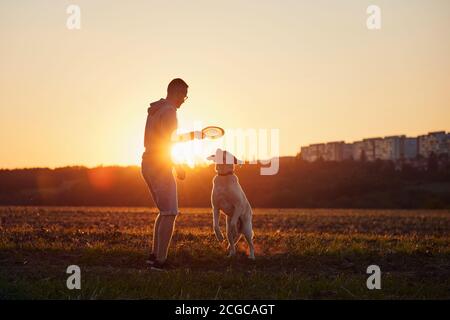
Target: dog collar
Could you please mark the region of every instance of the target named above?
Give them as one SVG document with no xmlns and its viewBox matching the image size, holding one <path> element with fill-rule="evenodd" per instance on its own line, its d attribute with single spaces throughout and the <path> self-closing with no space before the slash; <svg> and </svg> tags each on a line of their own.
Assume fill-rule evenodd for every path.
<svg viewBox="0 0 450 320">
<path fill-rule="evenodd" d="M 220 174 L 222 173 L 216 173 L 220 176 L 226 176 L 234 174 L 234 171 L 231 171 L 231 172 Z"/>
</svg>

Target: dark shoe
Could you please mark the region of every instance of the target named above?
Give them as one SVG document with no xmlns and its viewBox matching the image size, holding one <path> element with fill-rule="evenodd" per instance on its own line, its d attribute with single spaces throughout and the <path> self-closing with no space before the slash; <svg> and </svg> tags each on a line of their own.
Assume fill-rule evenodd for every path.
<svg viewBox="0 0 450 320">
<path fill-rule="evenodd" d="M 151 270 L 160 271 L 167 271 L 168 267 L 168 264 L 166 262 L 162 263 L 156 260 L 155 260 L 151 266 L 150 268 Z"/>
<path fill-rule="evenodd" d="M 152 265 L 154 264 L 156 260 L 156 257 L 152 252 L 149 257 L 146 261 L 146 263 Z"/>
</svg>

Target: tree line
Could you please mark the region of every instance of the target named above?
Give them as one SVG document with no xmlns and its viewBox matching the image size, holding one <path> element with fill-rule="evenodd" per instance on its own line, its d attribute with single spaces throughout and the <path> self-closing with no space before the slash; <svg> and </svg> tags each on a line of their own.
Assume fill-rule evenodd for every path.
<svg viewBox="0 0 450 320">
<path fill-rule="evenodd" d="M 394 162 L 384 161 L 367 162 L 350 160 L 341 162 L 318 161 L 311 163 L 303 161 L 300 157 L 281 157 L 279 173 L 272 176 L 260 176 L 260 166 L 247 164 L 236 168 L 236 173 L 250 202 L 254 207 L 309 208 L 450 208 L 450 167 L 448 162 L 439 165 L 431 163 L 427 168 L 418 168 L 404 164 L 400 169 Z M 93 168 L 79 167 L 68 167 L 53 169 L 43 168 L 0 170 L 0 205 L 53 205 L 76 206 L 154 206 L 138 166 L 125 167 L 111 166 Z M 213 178 L 215 174 L 214 167 L 210 166 L 186 168 L 187 176 L 184 181 L 178 181 L 179 203 L 181 207 L 209 207 Z"/>
</svg>

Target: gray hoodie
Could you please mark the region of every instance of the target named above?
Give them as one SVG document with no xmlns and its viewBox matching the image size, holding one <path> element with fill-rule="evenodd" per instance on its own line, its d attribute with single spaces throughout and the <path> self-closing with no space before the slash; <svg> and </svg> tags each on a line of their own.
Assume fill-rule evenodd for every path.
<svg viewBox="0 0 450 320">
<path fill-rule="evenodd" d="M 143 160 L 159 160 L 171 162 L 170 158 L 171 138 L 172 133 L 177 129 L 177 117 L 176 113 L 177 109 L 164 99 L 159 99 L 161 100 L 151 103 L 148 109 L 148 113 L 145 130 L 144 145 L 146 149 L 143 155 Z"/>
</svg>

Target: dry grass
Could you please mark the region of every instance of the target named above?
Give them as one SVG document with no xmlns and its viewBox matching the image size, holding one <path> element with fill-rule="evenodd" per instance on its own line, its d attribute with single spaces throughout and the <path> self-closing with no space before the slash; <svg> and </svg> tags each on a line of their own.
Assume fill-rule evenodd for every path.
<svg viewBox="0 0 450 320">
<path fill-rule="evenodd" d="M 427 210 L 404 211 L 400 210 L 344 210 L 258 209 L 253 212 L 257 261 L 250 263 L 243 254 L 246 249 L 244 241 L 240 243 L 241 255 L 233 259 L 226 259 L 226 243 L 219 244 L 212 234 L 210 209 L 184 209 L 177 220 L 177 227 L 170 253 L 170 262 L 176 267 L 165 274 L 147 270 L 144 262 L 148 252 L 156 212 L 145 208 L 16 207 L 0 207 L 0 297 L 10 299 L 33 298 L 81 299 L 126 298 L 171 299 L 224 298 L 247 299 L 269 298 L 278 299 L 319 298 L 368 298 L 403 299 L 450 298 L 450 212 Z M 67 265 L 78 264 L 82 270 L 82 290 L 69 291 L 65 286 Z M 382 290 L 369 291 L 366 287 L 366 267 L 371 264 L 378 264 L 382 271 Z"/>
</svg>

